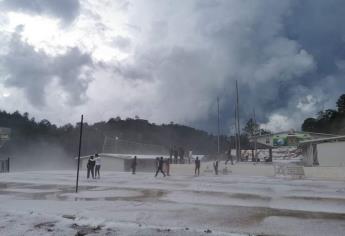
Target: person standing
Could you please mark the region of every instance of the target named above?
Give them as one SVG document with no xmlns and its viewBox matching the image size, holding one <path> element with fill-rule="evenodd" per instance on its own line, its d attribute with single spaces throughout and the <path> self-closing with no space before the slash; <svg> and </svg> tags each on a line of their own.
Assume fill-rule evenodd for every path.
<svg viewBox="0 0 345 236">
<path fill-rule="evenodd" d="M 172 162 L 172 157 L 174 153 L 172 146 L 171 148 L 170 146 L 169 153 L 169 160 L 171 164 Z"/>
<path fill-rule="evenodd" d="M 87 177 L 89 180 L 90 174 L 91 173 L 93 180 L 94 178 L 94 169 L 95 163 L 94 156 L 90 156 L 90 157 L 87 164 Z"/>
<path fill-rule="evenodd" d="M 196 157 L 195 164 L 195 176 L 199 176 L 200 172 L 200 161 L 198 157 Z"/>
<path fill-rule="evenodd" d="M 158 167 L 156 171 L 155 177 L 157 177 L 157 176 L 159 172 L 159 171 L 163 174 L 164 178 L 166 176 L 163 170 L 164 161 L 162 156 L 159 160 L 158 165 Z"/>
<path fill-rule="evenodd" d="M 184 158 L 185 152 L 183 147 L 180 147 L 179 149 L 180 163 L 180 164 L 184 164 Z"/>
<path fill-rule="evenodd" d="M 218 160 L 214 160 L 216 161 L 213 163 L 214 170 L 216 175 L 218 175 Z"/>
<path fill-rule="evenodd" d="M 137 158 L 135 155 L 134 157 L 131 164 L 132 172 L 132 174 L 136 174 L 137 159 Z"/>
<path fill-rule="evenodd" d="M 188 156 L 188 164 L 191 164 L 191 160 L 193 156 L 192 151 L 193 150 L 190 150 Z"/>
<path fill-rule="evenodd" d="M 96 152 L 95 157 L 95 178 L 97 178 L 97 175 L 100 180 L 100 174 L 101 162 L 101 158 Z"/>
<path fill-rule="evenodd" d="M 174 147 L 174 164 L 177 164 L 178 158 L 178 151 L 176 147 Z"/>
</svg>

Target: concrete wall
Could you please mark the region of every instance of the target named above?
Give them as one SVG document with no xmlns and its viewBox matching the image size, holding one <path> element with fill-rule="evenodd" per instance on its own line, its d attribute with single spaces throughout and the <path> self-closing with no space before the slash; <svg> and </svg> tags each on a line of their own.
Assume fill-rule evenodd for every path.
<svg viewBox="0 0 345 236">
<path fill-rule="evenodd" d="M 226 166 L 229 172 L 229 175 L 255 176 L 275 177 L 275 170 L 273 165 L 267 164 L 260 164 L 242 163 L 233 165 L 229 165 L 225 166 L 224 163 L 219 163 L 219 174 L 222 175 L 222 171 Z M 304 169 L 305 178 L 311 178 L 329 180 L 336 180 L 345 181 L 345 167 L 300 167 Z M 170 167 L 170 173 L 173 175 L 187 175 L 191 176 L 194 175 L 194 164 L 172 164 Z M 200 175 L 214 175 L 212 162 L 201 162 Z"/>
<path fill-rule="evenodd" d="M 101 171 L 124 171 L 124 161 L 125 160 L 116 158 L 108 157 L 102 157 L 101 164 Z M 88 162 L 88 158 L 85 158 L 81 160 L 81 164 L 80 168 L 83 170 L 86 170 L 87 162 Z"/>
<path fill-rule="evenodd" d="M 345 167 L 323 167 L 319 166 L 321 167 L 304 167 L 305 177 L 308 178 L 326 179 L 329 180 L 345 180 Z"/>
<path fill-rule="evenodd" d="M 274 166 L 269 164 L 262 164 L 242 163 L 234 165 L 226 165 L 222 161 L 219 165 L 219 173 L 222 174 L 223 169 L 226 167 L 228 171 L 228 174 L 231 174 L 247 176 L 274 176 Z M 194 164 L 172 164 L 170 167 L 170 171 L 172 175 L 194 175 L 194 168 L 195 168 Z M 214 175 L 213 166 L 213 162 L 201 162 L 200 175 Z"/>
<path fill-rule="evenodd" d="M 332 142 L 328 143 L 321 143 L 317 145 L 318 157 L 319 165 L 322 166 L 332 166 L 334 167 L 345 166 L 345 142 Z"/>
<path fill-rule="evenodd" d="M 139 159 L 138 157 L 137 162 L 136 172 L 154 172 L 156 167 L 155 166 L 155 159 Z M 124 161 L 124 171 L 126 171 L 131 172 L 132 170 L 131 168 L 133 159 L 128 159 Z"/>
</svg>

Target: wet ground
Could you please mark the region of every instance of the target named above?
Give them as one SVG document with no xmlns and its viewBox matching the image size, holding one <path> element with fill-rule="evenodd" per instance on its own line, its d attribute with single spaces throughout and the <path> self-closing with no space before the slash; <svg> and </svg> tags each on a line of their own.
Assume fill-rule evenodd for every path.
<svg viewBox="0 0 345 236">
<path fill-rule="evenodd" d="M 222 176 L 178 176 L 154 178 L 151 174 L 144 173 L 133 176 L 127 173 L 105 173 L 100 180 L 87 180 L 82 177 L 79 188 L 79 192 L 75 194 L 75 173 L 67 171 L 62 172 L 32 172 L 12 173 L 1 176 L 0 187 L 0 200 L 2 204 L 0 210 L 0 217 L 9 218 L 12 222 L 0 222 L 0 234 L 10 232 L 11 224 L 23 224 L 22 234 L 28 235 L 43 231 L 45 235 L 54 235 L 75 234 L 79 231 L 85 235 L 226 235 L 242 234 L 269 235 L 344 235 L 345 229 L 345 184 L 341 182 L 310 180 L 290 180 L 258 177 Z M 32 224 L 24 223 L 24 217 L 32 219 Z M 43 215 L 46 220 L 40 219 Z M 59 231 L 65 227 L 65 231 Z"/>
</svg>

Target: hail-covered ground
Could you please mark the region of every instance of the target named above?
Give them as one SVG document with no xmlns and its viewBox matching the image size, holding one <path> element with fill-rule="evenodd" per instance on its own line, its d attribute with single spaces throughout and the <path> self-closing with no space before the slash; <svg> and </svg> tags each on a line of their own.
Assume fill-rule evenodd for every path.
<svg viewBox="0 0 345 236">
<path fill-rule="evenodd" d="M 345 182 L 309 180 L 292 180 L 273 178 L 224 175 L 215 176 L 211 174 L 198 177 L 186 176 L 154 177 L 152 173 L 138 173 L 134 175 L 127 173 L 102 173 L 101 179 L 86 180 L 84 171 L 80 177 L 79 193 L 75 193 L 76 172 L 70 171 L 42 171 L 38 172 L 16 172 L 0 175 L 0 235 L 193 235 L 335 235 L 345 235 Z"/>
</svg>

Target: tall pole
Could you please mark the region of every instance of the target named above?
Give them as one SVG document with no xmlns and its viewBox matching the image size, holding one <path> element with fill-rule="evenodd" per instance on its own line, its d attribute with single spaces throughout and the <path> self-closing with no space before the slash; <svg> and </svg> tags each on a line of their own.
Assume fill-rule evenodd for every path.
<svg viewBox="0 0 345 236">
<path fill-rule="evenodd" d="M 254 149 L 255 147 L 255 161 L 257 157 L 257 128 L 256 121 L 255 108 L 253 109 L 254 123 L 254 132 L 253 132 L 255 136 Z"/>
<path fill-rule="evenodd" d="M 236 109 L 237 110 L 235 106 L 234 115 L 234 136 L 235 148 L 236 158 L 238 162 L 238 141 L 237 126 L 237 113 Z"/>
<path fill-rule="evenodd" d="M 239 98 L 238 87 L 238 83 L 236 79 L 236 104 L 237 110 L 236 108 L 237 120 L 237 127 L 238 131 L 237 129 L 238 137 L 238 150 L 239 148 L 238 153 L 238 161 L 240 160 L 241 154 L 241 144 L 240 140 L 241 134 L 240 130 L 239 113 L 240 109 L 239 108 Z"/>
<path fill-rule="evenodd" d="M 82 138 L 83 122 L 83 115 L 81 115 L 80 130 L 79 146 L 78 157 L 77 175 L 76 184 L 76 193 L 78 192 L 78 188 L 79 176 L 80 162 L 81 148 L 82 142 Z"/>
<path fill-rule="evenodd" d="M 218 156 L 220 153 L 220 126 L 219 111 L 219 97 L 217 97 L 217 101 L 218 113 Z"/>
</svg>

